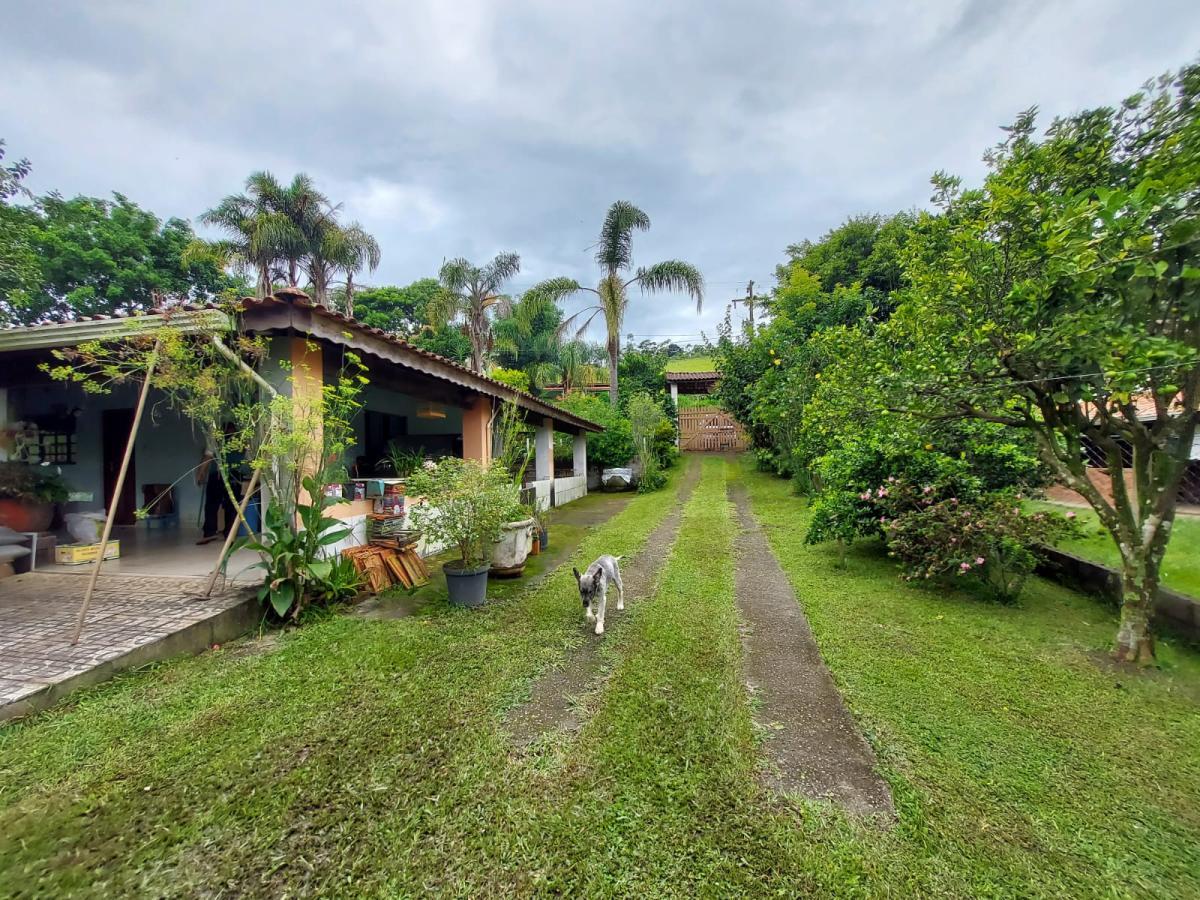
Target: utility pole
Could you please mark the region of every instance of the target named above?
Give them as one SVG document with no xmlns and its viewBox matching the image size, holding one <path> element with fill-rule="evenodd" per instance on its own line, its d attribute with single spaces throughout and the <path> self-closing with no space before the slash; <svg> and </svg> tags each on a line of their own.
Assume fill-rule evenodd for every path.
<svg viewBox="0 0 1200 900">
<path fill-rule="evenodd" d="M 734 305 L 741 304 L 745 304 L 748 310 L 749 316 L 749 322 L 752 332 L 755 324 L 754 313 L 756 298 L 754 292 L 754 281 L 750 280 L 747 285 L 745 298 L 735 298 L 731 301 Z"/>
</svg>

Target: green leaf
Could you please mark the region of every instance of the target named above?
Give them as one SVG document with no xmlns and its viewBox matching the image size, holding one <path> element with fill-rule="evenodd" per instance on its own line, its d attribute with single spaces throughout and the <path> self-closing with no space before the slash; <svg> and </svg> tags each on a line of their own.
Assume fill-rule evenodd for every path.
<svg viewBox="0 0 1200 900">
<path fill-rule="evenodd" d="M 290 581 L 284 581 L 271 591 L 270 596 L 272 607 L 279 616 L 284 616 L 291 608 L 295 599 L 295 585 Z"/>
<path fill-rule="evenodd" d="M 353 533 L 351 528 L 342 528 L 327 532 L 321 535 L 318 544 L 321 546 L 328 546 L 339 542 L 350 536 Z"/>
</svg>

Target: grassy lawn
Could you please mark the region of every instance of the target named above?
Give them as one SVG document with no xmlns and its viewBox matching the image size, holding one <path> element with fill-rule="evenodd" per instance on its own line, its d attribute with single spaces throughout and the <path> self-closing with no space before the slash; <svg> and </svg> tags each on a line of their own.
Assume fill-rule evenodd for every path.
<svg viewBox="0 0 1200 900">
<path fill-rule="evenodd" d="M 1176 517 L 1162 569 L 1163 582 L 1167 587 L 1200 598 L 1200 517 L 1180 515 Z M 1064 542 L 1060 545 L 1063 549 L 1119 569 L 1119 556 L 1111 538 L 1100 526 L 1096 514 L 1091 510 L 1043 502 L 1039 506 L 1061 512 L 1075 511 L 1085 533 L 1084 537 Z"/>
<path fill-rule="evenodd" d="M 717 370 L 714 360 L 710 357 L 702 356 L 700 357 L 687 357 L 668 360 L 665 367 L 666 373 L 679 373 L 712 372 Z"/>
<path fill-rule="evenodd" d="M 720 409 L 721 405 L 719 401 L 715 396 L 706 394 L 680 394 L 678 397 L 678 409 L 707 408 Z"/>
<path fill-rule="evenodd" d="M 823 654 L 854 713 L 863 722 L 893 785 L 901 823 L 883 844 L 911 857 L 911 876 L 920 890 L 1031 896 L 1198 896 L 1200 889 L 1200 661 L 1192 651 L 1162 643 L 1163 673 L 1139 676 L 1110 672 L 1097 657 L 1110 646 L 1116 624 L 1113 614 L 1084 597 L 1035 579 L 1017 608 L 975 602 L 953 591 L 917 589 L 897 581 L 892 564 L 872 547 L 858 547 L 840 570 L 826 548 L 803 545 L 805 513 L 785 482 L 748 471 L 754 506 L 803 602 Z"/>
<path fill-rule="evenodd" d="M 638 600 L 606 636 L 604 678 L 579 701 L 587 711 L 581 732 L 544 739 L 526 754 L 515 753 L 504 728 L 504 712 L 527 695 L 533 677 L 587 639 L 573 579 L 564 571 L 481 612 L 458 612 L 430 600 L 417 617 L 378 621 L 331 615 L 258 652 L 253 643 L 129 675 L 21 726 L 0 729 L 0 896 L 249 894 L 677 896 L 1195 896 L 1200 890 L 1200 662 L 1166 645 L 1164 673 L 1138 677 L 1105 673 L 1088 654 L 1111 639 L 1112 617 L 1080 597 L 1038 582 L 1021 608 L 1002 608 L 903 586 L 887 562 L 862 549 L 839 571 L 823 549 L 803 546 L 802 508 L 785 483 L 709 458 L 652 598 Z M 728 477 L 748 479 L 754 506 L 802 597 L 827 661 L 874 745 L 896 798 L 898 821 L 889 831 L 859 824 L 821 805 L 766 797 L 757 784 L 753 706 L 743 687 L 738 615 L 733 600 L 733 520 L 724 494 Z M 616 517 L 589 530 L 574 560 L 636 551 L 671 507 L 678 473 L 668 491 L 637 497 Z"/>
</svg>

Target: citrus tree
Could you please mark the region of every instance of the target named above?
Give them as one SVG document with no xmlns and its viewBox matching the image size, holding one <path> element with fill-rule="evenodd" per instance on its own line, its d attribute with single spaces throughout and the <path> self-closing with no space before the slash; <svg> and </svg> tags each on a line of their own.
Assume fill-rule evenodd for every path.
<svg viewBox="0 0 1200 900">
<path fill-rule="evenodd" d="M 1053 474 L 1088 500 L 1119 550 L 1124 591 L 1115 653 L 1120 660 L 1148 663 L 1154 659 L 1151 613 L 1176 510 L 1177 492 L 1196 436 L 1200 385 L 1200 70 L 1194 66 L 1149 86 L 1116 108 L 1096 109 L 1055 121 L 1038 136 L 1035 109 L 1022 114 L 987 158 L 990 171 L 981 189 L 963 190 L 958 180 L 939 173 L 934 180 L 941 215 L 925 215 L 910 242 L 908 298 L 872 339 L 872 352 L 859 355 L 854 377 L 881 405 L 930 420 L 978 419 L 1028 431 Z M 1088 476 L 1089 459 L 1106 469 L 1112 493 L 1100 489 Z"/>
</svg>

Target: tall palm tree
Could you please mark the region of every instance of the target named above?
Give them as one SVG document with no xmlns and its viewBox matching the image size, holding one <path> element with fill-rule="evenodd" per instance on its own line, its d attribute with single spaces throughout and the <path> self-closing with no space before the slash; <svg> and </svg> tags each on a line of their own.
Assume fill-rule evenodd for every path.
<svg viewBox="0 0 1200 900">
<path fill-rule="evenodd" d="M 470 366 L 474 372 L 484 373 L 492 346 L 492 316 L 497 315 L 510 315 L 512 307 L 510 299 L 502 293 L 503 286 L 520 269 L 520 259 L 516 253 L 501 253 L 483 267 L 477 267 L 464 258 L 453 259 L 443 264 L 439 273 L 439 279 L 443 288 L 441 294 L 430 303 L 429 314 L 435 325 L 443 325 L 451 321 L 461 321 L 472 348 Z"/>
<path fill-rule="evenodd" d="M 314 302 L 328 304 L 330 289 L 338 272 L 346 274 L 346 286 L 343 311 L 348 315 L 353 316 L 354 274 L 364 269 L 374 271 L 380 263 L 381 251 L 378 242 L 356 222 L 346 226 L 339 225 L 333 217 L 329 217 L 316 224 L 309 238 L 309 251 L 305 263 Z"/>
<path fill-rule="evenodd" d="M 275 278 L 284 278 L 291 284 L 296 284 L 300 263 L 307 251 L 308 235 L 329 212 L 329 202 L 307 175 L 297 175 L 289 185 L 283 185 L 269 172 L 261 171 L 250 174 L 245 185 L 245 193 L 227 196 L 217 206 L 200 215 L 201 222 L 221 228 L 230 236 L 213 244 L 214 253 L 240 268 L 252 268 L 256 274 L 256 293 L 260 298 L 271 294 Z"/>
<path fill-rule="evenodd" d="M 597 316 L 603 316 L 606 328 L 606 348 L 609 366 L 610 402 L 615 407 L 618 402 L 618 368 L 621 330 L 629 302 L 629 288 L 636 284 L 642 292 L 681 291 L 693 298 L 699 313 L 703 297 L 703 279 L 698 269 L 685 261 L 670 260 L 635 269 L 631 277 L 627 277 L 632 267 L 632 239 L 634 231 L 646 231 L 650 226 L 650 220 L 644 212 L 628 201 L 617 201 L 609 208 L 602 225 L 595 257 L 603 272 L 596 288 L 586 287 L 569 278 L 552 278 L 532 288 L 530 292 L 556 302 L 583 290 L 597 296 L 595 303 L 574 314 L 562 323 L 564 328 L 576 327 L 576 336 L 581 336 Z"/>
</svg>

